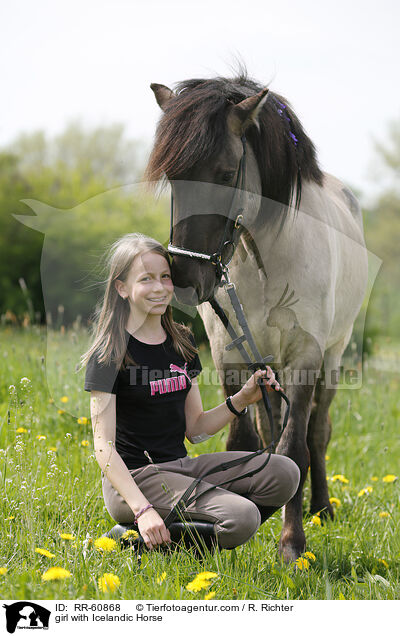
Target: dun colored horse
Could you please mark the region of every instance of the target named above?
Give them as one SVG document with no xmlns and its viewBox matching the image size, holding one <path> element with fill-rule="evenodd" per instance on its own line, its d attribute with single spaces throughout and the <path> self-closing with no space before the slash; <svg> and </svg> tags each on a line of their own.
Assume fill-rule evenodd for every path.
<svg viewBox="0 0 400 636">
<path fill-rule="evenodd" d="M 291 416 L 276 451 L 292 458 L 300 467 L 301 479 L 297 493 L 285 507 L 280 550 L 285 561 L 295 560 L 305 549 L 305 536 L 302 523 L 302 490 L 310 466 L 311 470 L 311 512 L 333 515 L 326 480 L 325 457 L 331 429 L 328 411 L 337 388 L 338 370 L 365 293 L 367 277 L 367 261 L 360 208 L 350 190 L 334 177 L 321 171 L 318 165 L 315 148 L 286 99 L 259 85 L 242 72 L 235 78 L 194 79 L 182 82 L 173 91 L 159 83 L 150 85 L 163 112 L 157 128 L 155 141 L 146 172 L 146 179 L 151 182 L 170 181 L 173 195 L 173 245 L 202 254 L 215 254 L 227 228 L 233 255 L 229 268 L 230 278 L 235 284 L 258 348 L 264 355 L 271 354 L 282 385 L 291 402 Z M 209 339 L 213 358 L 227 396 L 241 389 L 241 383 L 227 382 L 227 370 L 243 369 L 243 361 L 224 349 L 230 338 L 207 301 L 214 294 L 237 328 L 226 294 L 219 284 L 218 270 L 210 260 L 173 255 L 172 271 L 177 299 L 188 305 L 197 305 Z M 231 423 L 227 449 L 255 450 L 268 438 L 265 412 L 260 402 L 254 423 L 250 411 Z M 244 183 L 238 183 L 238 174 L 244 152 Z M 280 404 L 273 405 L 278 418 Z"/>
</svg>

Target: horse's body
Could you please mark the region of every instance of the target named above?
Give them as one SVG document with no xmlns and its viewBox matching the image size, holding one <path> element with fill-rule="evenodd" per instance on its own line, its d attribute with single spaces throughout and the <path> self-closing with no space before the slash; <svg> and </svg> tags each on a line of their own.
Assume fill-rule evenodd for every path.
<svg viewBox="0 0 400 636">
<path fill-rule="evenodd" d="M 306 547 L 302 523 L 302 489 L 310 463 L 312 483 L 311 511 L 332 512 L 326 481 L 325 454 L 330 435 L 329 405 L 335 394 L 341 357 L 350 337 L 366 289 L 367 267 L 360 210 L 351 192 L 336 179 L 319 171 L 312 146 L 295 116 L 281 98 L 273 97 L 283 109 L 276 118 L 276 128 L 270 136 L 286 135 L 270 156 L 260 154 L 257 137 L 266 133 L 262 126 L 274 121 L 276 104 L 265 106 L 266 90 L 260 91 L 250 82 L 243 81 L 242 96 L 236 83 L 229 97 L 230 103 L 219 111 L 225 116 L 225 124 L 218 132 L 223 140 L 209 156 L 188 159 L 186 171 L 184 158 L 180 168 L 161 160 L 157 150 L 168 135 L 161 123 L 150 163 L 150 174 L 158 178 L 157 168 L 164 170 L 171 182 L 175 200 L 174 245 L 209 254 L 215 252 L 225 224 L 229 198 L 234 180 L 241 153 L 240 137 L 245 131 L 249 138 L 246 161 L 243 231 L 229 268 L 230 278 L 235 284 L 256 344 L 263 355 L 274 354 L 274 367 L 280 372 L 280 380 L 291 402 L 291 416 L 276 451 L 294 458 L 300 469 L 302 477 L 298 492 L 286 506 L 280 546 L 285 560 L 295 560 Z M 224 289 L 216 286 L 215 268 L 208 263 L 180 256 L 173 260 L 173 277 L 178 298 L 189 304 L 197 304 L 209 338 L 214 362 L 220 374 L 227 395 L 235 393 L 242 385 L 227 382 L 227 369 L 246 368 L 237 352 L 224 350 L 230 338 L 209 304 L 204 302 L 215 292 L 215 297 L 225 309 L 237 331 L 241 333 Z M 257 434 L 249 413 L 232 422 L 227 447 L 231 449 L 252 450 L 269 441 L 265 411 L 260 402 L 256 407 Z M 181 98 L 160 85 L 153 85 L 153 90 L 169 124 Z M 182 144 L 190 139 L 190 117 L 198 123 L 201 113 L 195 111 L 197 85 L 187 83 L 186 104 L 191 97 L 187 129 L 183 131 Z M 263 172 L 268 164 L 274 172 L 274 153 L 278 162 L 291 155 L 287 169 L 290 186 L 285 185 L 285 165 L 280 165 L 281 183 L 272 182 Z M 219 175 L 232 175 L 230 184 Z M 274 403 L 275 415 L 279 416 L 279 403 Z M 301 195 L 301 205 L 293 208 Z M 322 368 L 325 374 L 317 380 Z"/>
</svg>

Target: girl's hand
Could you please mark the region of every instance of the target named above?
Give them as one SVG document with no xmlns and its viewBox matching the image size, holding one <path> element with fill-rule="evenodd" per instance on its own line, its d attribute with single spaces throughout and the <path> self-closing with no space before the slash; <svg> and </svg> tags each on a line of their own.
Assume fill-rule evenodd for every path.
<svg viewBox="0 0 400 636">
<path fill-rule="evenodd" d="M 259 385 L 261 383 L 265 384 L 267 391 L 271 391 L 275 390 L 280 392 L 281 388 L 271 368 L 267 366 L 266 370 L 258 370 L 253 374 L 242 388 L 236 395 L 240 396 L 241 401 L 247 405 L 254 403 L 260 400 L 262 397 L 261 389 Z"/>
<path fill-rule="evenodd" d="M 159 545 L 171 543 L 171 539 L 170 534 L 161 517 L 153 508 L 150 508 L 140 516 L 137 522 L 139 531 L 148 549 L 151 550 Z"/>
</svg>

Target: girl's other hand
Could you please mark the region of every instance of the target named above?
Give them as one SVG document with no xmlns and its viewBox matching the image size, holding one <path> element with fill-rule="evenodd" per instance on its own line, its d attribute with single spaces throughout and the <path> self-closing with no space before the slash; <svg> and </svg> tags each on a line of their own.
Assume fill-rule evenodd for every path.
<svg viewBox="0 0 400 636">
<path fill-rule="evenodd" d="M 164 523 L 164 521 L 154 508 L 150 508 L 140 516 L 137 522 L 139 531 L 148 549 L 151 550 L 159 545 L 171 543 L 171 539 L 170 534 Z"/>
</svg>

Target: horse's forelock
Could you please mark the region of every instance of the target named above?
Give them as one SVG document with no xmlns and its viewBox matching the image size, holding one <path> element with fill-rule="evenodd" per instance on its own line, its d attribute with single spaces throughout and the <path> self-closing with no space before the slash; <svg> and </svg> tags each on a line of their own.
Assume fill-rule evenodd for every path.
<svg viewBox="0 0 400 636">
<path fill-rule="evenodd" d="M 158 125 L 155 142 L 145 174 L 147 180 L 154 182 L 165 176 L 173 180 L 221 151 L 227 135 L 227 110 L 232 103 L 236 104 L 260 91 L 263 87 L 243 73 L 232 79 L 220 77 L 212 79 L 191 79 L 176 83 L 174 91 L 175 97 L 170 100 Z M 253 148 L 258 163 L 262 185 L 262 195 L 288 206 L 297 185 L 297 202 L 300 203 L 301 189 L 300 175 L 321 184 L 322 175 L 317 163 L 314 147 L 287 101 L 282 97 L 271 92 L 271 96 L 262 109 L 259 117 L 260 131 L 253 125 L 246 134 Z M 291 121 L 289 129 L 286 120 L 279 114 L 276 101 L 285 107 Z M 296 148 L 290 136 L 292 132 L 298 141 Z"/>
</svg>

